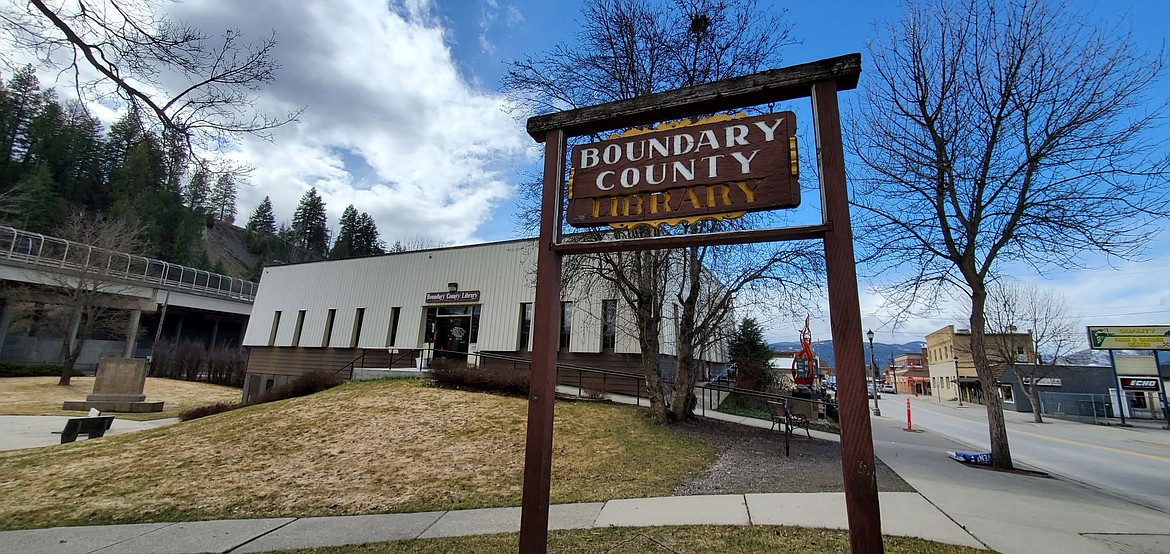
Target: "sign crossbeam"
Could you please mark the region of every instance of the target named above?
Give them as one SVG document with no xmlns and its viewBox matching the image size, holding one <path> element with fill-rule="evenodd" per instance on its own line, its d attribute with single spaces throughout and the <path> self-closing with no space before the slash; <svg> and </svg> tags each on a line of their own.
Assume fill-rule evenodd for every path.
<svg viewBox="0 0 1170 554">
<path fill-rule="evenodd" d="M 861 54 L 855 53 L 783 68 L 773 69 L 749 75 L 622 100 L 532 117 L 527 121 L 527 131 L 536 142 L 544 142 L 547 131 L 562 130 L 569 136 L 579 136 L 622 128 L 647 125 L 668 120 L 690 117 L 696 114 L 727 111 L 774 102 L 809 97 L 809 83 L 825 81 L 834 81 L 837 90 L 850 90 L 856 88 L 861 70 Z"/>
</svg>

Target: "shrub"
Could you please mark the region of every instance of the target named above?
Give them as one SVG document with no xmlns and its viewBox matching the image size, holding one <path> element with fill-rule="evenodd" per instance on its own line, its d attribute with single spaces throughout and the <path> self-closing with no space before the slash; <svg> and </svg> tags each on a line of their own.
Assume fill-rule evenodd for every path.
<svg viewBox="0 0 1170 554">
<path fill-rule="evenodd" d="M 326 390 L 342 383 L 344 381 L 334 373 L 322 371 L 316 371 L 298 376 L 281 385 L 260 393 L 253 403 L 258 404 L 291 398 L 305 396 Z"/>
<path fill-rule="evenodd" d="M 465 363 L 440 358 L 432 361 L 429 368 L 432 379 L 437 386 L 446 388 L 494 392 L 527 396 L 529 392 L 529 370 L 522 369 L 503 368 L 499 369 L 481 368 L 468 368 Z"/>
<path fill-rule="evenodd" d="M 186 410 L 180 413 L 177 418 L 181 421 L 187 421 L 233 410 L 242 407 L 242 404 L 229 402 L 220 402 L 218 403 L 201 406 Z"/>
<path fill-rule="evenodd" d="M 0 362 L 0 377 L 24 377 L 47 376 L 58 377 L 61 373 L 61 366 L 57 364 L 42 363 L 38 364 L 20 364 L 9 362 Z M 80 370 L 74 369 L 71 374 L 73 376 L 81 376 L 84 374 Z"/>
</svg>

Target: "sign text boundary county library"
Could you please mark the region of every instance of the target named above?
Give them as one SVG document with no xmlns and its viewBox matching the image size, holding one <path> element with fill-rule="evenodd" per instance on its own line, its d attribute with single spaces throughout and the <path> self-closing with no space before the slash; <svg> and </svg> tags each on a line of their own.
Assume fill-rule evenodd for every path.
<svg viewBox="0 0 1170 554">
<path fill-rule="evenodd" d="M 1089 326 L 1087 330 L 1091 349 L 1110 350 L 1170 350 L 1170 325 L 1149 325 L 1147 326 Z"/>
<path fill-rule="evenodd" d="M 796 207 L 800 202 L 797 155 L 795 141 L 795 115 L 791 112 L 779 112 L 753 117 L 737 117 L 721 114 L 694 122 L 687 121 L 667 123 L 650 130 L 634 129 L 607 140 L 575 146 L 571 153 L 572 168 L 568 189 L 567 223 L 579 227 L 606 225 L 622 229 L 638 224 L 655 225 L 738 217 L 747 212 Z"/>
</svg>

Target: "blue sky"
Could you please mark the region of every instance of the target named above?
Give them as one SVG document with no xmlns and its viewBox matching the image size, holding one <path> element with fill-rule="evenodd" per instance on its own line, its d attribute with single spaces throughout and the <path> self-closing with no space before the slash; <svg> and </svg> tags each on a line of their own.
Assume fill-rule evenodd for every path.
<svg viewBox="0 0 1170 554">
<path fill-rule="evenodd" d="M 450 50 L 469 80 L 497 90 L 508 59 L 545 50 L 559 41 L 572 42 L 581 2 L 546 2 L 535 0 L 513 2 L 440 2 L 437 6 L 451 33 Z M 1123 324 L 1170 321 L 1170 290 L 1164 277 L 1170 262 L 1170 237 L 1166 232 L 1149 247 L 1144 264 L 1101 259 L 1093 269 L 1039 276 L 1024 268 L 1018 268 L 1018 279 L 1056 290 L 1069 297 L 1082 324 Z M 793 64 L 861 51 L 864 69 L 868 45 L 876 30 L 899 17 L 902 3 L 895 1 L 869 1 L 824 0 L 816 2 L 785 2 L 795 38 L 803 42 L 784 50 L 784 64 Z M 1122 30 L 1131 30 L 1138 44 L 1153 51 L 1161 48 L 1169 35 L 1165 23 L 1170 20 L 1170 2 L 1147 0 L 1082 1 L 1071 4 L 1105 21 L 1119 23 Z M 964 315 L 960 306 L 943 307 L 936 317 L 914 319 L 895 325 L 875 294 L 862 290 L 863 326 L 874 329 L 879 342 L 905 342 L 923 339 L 925 334 L 951 322 L 963 327 Z M 491 239 L 512 236 L 513 229 L 496 218 L 481 230 L 481 237 Z M 769 338 L 792 340 L 797 333 L 791 322 L 774 322 L 769 329 Z M 1164 78 L 1153 96 L 1164 99 L 1170 98 L 1170 81 Z M 822 320 L 813 331 L 820 338 L 828 338 L 828 325 Z M 511 201 L 501 203 L 501 211 L 514 207 Z M 863 288 L 873 280 L 862 277 Z M 763 1 L 763 6 L 781 5 Z M 800 115 L 804 106 L 795 106 Z"/>
<path fill-rule="evenodd" d="M 272 55 L 282 67 L 276 81 L 258 95 L 256 105 L 275 114 L 302 107 L 306 110 L 298 123 L 278 129 L 272 142 L 242 139 L 226 155 L 257 168 L 238 195 L 239 225 L 265 196 L 271 197 L 278 222 L 290 220 L 299 198 L 312 186 L 324 197 L 333 226 L 349 203 L 374 216 L 384 240 L 460 244 L 515 238 L 516 186 L 538 162 L 540 151 L 524 131 L 524 119 L 500 92 L 500 80 L 510 60 L 550 49 L 558 42 L 573 43 L 581 0 L 322 0 L 295 2 L 276 0 L 189 0 L 165 5 L 169 14 L 213 33 L 233 27 L 254 38 L 275 32 L 279 43 Z M 1149 248 L 1147 262 L 1134 264 L 1102 259 L 1097 269 L 1039 277 L 1022 271 L 1019 278 L 1042 283 L 1072 298 L 1085 324 L 1156 323 L 1170 321 L 1170 292 L 1163 274 L 1170 263 L 1170 236 L 1163 235 Z M 760 0 L 765 10 L 787 6 L 793 37 L 803 42 L 784 50 L 785 66 L 855 52 L 863 53 L 863 87 L 867 43 L 875 36 L 874 27 L 897 18 L 902 4 L 895 0 L 788 2 Z M 1073 6 L 1132 30 L 1139 45 L 1156 51 L 1167 39 L 1165 22 L 1170 21 L 1170 2 L 1159 0 L 1072 0 Z M 937 317 L 917 319 L 895 327 L 863 277 L 861 296 L 864 327 L 873 328 L 880 342 L 910 342 L 945 324 L 962 322 L 960 309 L 944 305 Z M 768 321 L 770 338 L 786 340 L 796 336 L 796 322 Z M 53 72 L 44 72 L 41 83 L 66 91 Z M 822 316 L 813 330 L 817 338 L 828 338 L 828 328 Z M 1154 96 L 1170 99 L 1170 84 L 1163 78 Z M 93 107 L 108 122 L 119 115 L 105 105 Z M 817 208 L 807 193 L 804 217 Z M 793 106 L 799 118 L 808 111 L 804 104 Z M 841 95 L 847 108 L 854 94 Z M 798 128 L 807 130 L 811 125 L 798 119 Z"/>
</svg>

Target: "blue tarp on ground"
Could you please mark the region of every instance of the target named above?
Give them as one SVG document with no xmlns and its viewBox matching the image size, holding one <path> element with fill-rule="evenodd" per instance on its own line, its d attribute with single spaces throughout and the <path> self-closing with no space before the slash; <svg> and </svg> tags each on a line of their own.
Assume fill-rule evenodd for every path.
<svg viewBox="0 0 1170 554">
<path fill-rule="evenodd" d="M 983 465 L 991 465 L 991 452 L 971 452 L 949 451 L 946 453 L 953 459 L 962 462 Z"/>
</svg>

